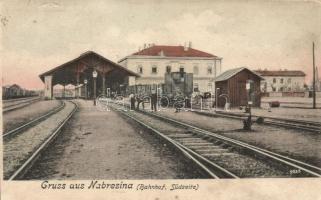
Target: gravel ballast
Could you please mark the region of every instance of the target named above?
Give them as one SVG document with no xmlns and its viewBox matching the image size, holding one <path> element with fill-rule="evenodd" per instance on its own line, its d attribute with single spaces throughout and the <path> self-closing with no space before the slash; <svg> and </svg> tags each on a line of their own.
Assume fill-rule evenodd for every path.
<svg viewBox="0 0 321 200">
<path fill-rule="evenodd" d="M 4 133 L 15 128 L 19 127 L 19 126 L 36 118 L 47 113 L 61 105 L 60 101 L 56 100 L 52 100 L 50 101 L 38 101 L 31 104 L 25 107 L 9 112 L 3 114 L 3 131 Z"/>
<path fill-rule="evenodd" d="M 24 161 L 44 142 L 46 138 L 48 138 L 73 110 L 75 106 L 72 102 L 66 102 L 65 108 L 60 111 L 52 115 L 48 118 L 40 123 L 15 136 L 4 141 L 3 148 L 3 169 L 4 177 L 7 178 L 16 170 L 17 170 Z"/>
</svg>

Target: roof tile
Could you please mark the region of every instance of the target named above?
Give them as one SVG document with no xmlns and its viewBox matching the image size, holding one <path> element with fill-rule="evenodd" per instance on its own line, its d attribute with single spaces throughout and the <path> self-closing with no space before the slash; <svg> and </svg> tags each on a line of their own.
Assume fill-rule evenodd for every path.
<svg viewBox="0 0 321 200">
<path fill-rule="evenodd" d="M 217 56 L 198 50 L 189 47 L 185 51 L 183 46 L 165 46 L 155 45 L 137 52 L 131 55 L 135 55 L 154 56 L 158 56 L 163 55 L 169 57 L 217 57 Z"/>
<path fill-rule="evenodd" d="M 306 75 L 303 71 L 295 70 L 277 70 L 273 71 L 267 70 L 256 70 L 254 71 L 262 76 L 306 76 Z"/>
</svg>

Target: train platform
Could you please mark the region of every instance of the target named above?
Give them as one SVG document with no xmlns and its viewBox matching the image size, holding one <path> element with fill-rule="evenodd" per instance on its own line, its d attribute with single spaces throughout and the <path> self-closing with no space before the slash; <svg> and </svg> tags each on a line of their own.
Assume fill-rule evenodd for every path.
<svg viewBox="0 0 321 200">
<path fill-rule="evenodd" d="M 98 106 L 93 106 L 93 101 L 78 100 L 74 100 L 78 105 L 79 109 L 68 123 L 57 139 L 48 149 L 26 176 L 25 179 L 155 179 L 190 178 L 200 177 L 201 176 L 191 169 L 171 150 L 154 136 L 134 123 L 127 120 L 114 111 L 107 111 L 102 109 Z"/>
</svg>

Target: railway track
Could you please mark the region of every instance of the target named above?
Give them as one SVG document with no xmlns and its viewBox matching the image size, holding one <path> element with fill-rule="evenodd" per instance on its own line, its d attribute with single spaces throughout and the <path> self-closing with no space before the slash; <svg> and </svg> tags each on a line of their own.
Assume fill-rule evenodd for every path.
<svg viewBox="0 0 321 200">
<path fill-rule="evenodd" d="M 3 113 L 9 112 L 14 110 L 22 108 L 31 104 L 40 100 L 40 97 L 34 97 L 30 98 L 26 98 L 20 99 L 9 100 L 3 101 Z"/>
<path fill-rule="evenodd" d="M 62 101 L 60 101 L 60 105 L 56 108 L 50 111 L 49 112 L 42 115 L 26 123 L 25 123 L 18 127 L 8 131 L 3 134 L 3 138 L 6 139 L 7 139 L 20 133 L 28 128 L 33 126 L 42 121 L 46 119 L 52 115 L 58 112 L 64 108 L 65 107 L 65 103 Z"/>
<path fill-rule="evenodd" d="M 31 96 L 31 97 L 16 98 L 10 99 L 4 99 L 2 100 L 4 103 L 13 102 L 24 100 L 32 98 L 35 98 L 35 96 Z"/>
<path fill-rule="evenodd" d="M 116 104 L 109 104 L 112 109 L 116 110 L 158 135 L 172 144 L 204 171 L 212 178 L 242 178 L 265 177 L 321 177 L 321 168 L 269 151 L 243 142 L 220 135 L 189 124 L 153 113 L 144 111 L 132 111 L 128 112 L 124 111 Z"/>
<path fill-rule="evenodd" d="M 267 125 L 281 127 L 305 131 L 313 132 L 317 133 L 321 133 L 321 123 L 312 121 L 300 120 L 289 119 L 272 117 L 268 117 L 262 116 L 252 115 L 253 118 L 257 118 L 261 117 L 265 120 L 261 123 L 264 125 Z M 197 114 L 210 116 L 215 117 L 222 117 L 235 119 L 242 120 L 246 117 L 247 117 L 247 114 L 242 114 L 222 112 L 221 111 L 211 112 L 207 111 L 193 110 L 193 112 Z"/>
<path fill-rule="evenodd" d="M 24 132 L 18 134 L 10 140 L 4 141 L 4 179 L 9 180 L 18 180 L 22 178 L 32 166 L 36 160 L 40 157 L 41 154 L 50 144 L 57 136 L 66 123 L 71 118 L 78 108 L 77 104 L 71 101 L 69 101 L 63 104 L 63 108 L 60 107 L 56 109 L 49 115 L 45 116 L 46 119 L 41 121 L 41 123 L 37 123 L 32 127 L 28 129 Z M 51 121 L 45 121 L 47 120 L 51 120 L 51 116 L 53 121 L 58 122 L 58 126 L 54 125 Z M 43 123 L 43 127 L 36 127 L 42 125 Z M 30 144 L 24 144 L 24 142 L 29 143 Z M 43 132 L 39 132 L 40 129 Z M 48 127 L 50 125 L 53 127 Z M 34 129 L 32 131 L 29 129 Z"/>
</svg>

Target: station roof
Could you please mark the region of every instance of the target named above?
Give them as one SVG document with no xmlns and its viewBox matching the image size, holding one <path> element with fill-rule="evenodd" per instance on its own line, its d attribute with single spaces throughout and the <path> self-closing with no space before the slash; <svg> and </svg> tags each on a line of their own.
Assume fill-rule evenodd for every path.
<svg viewBox="0 0 321 200">
<path fill-rule="evenodd" d="M 240 72 L 244 70 L 246 70 L 251 73 L 255 75 L 262 80 L 264 80 L 264 78 L 260 75 L 253 71 L 252 71 L 245 67 L 239 67 L 241 68 L 236 68 L 228 70 L 224 72 L 220 75 L 215 78 L 214 81 L 217 82 L 221 81 L 225 81 L 231 78 Z"/>
<path fill-rule="evenodd" d="M 208 53 L 189 47 L 179 46 L 158 45 L 157 45 L 153 45 L 144 49 L 134 53 L 124 58 L 119 61 L 120 62 L 131 56 L 153 56 L 172 57 L 194 57 L 213 58 L 219 58 L 218 56 Z"/>
<path fill-rule="evenodd" d="M 256 70 L 254 71 L 262 76 L 296 76 L 303 77 L 307 75 L 302 71 L 296 70 L 273 70 L 275 71 L 269 70 Z"/>
<path fill-rule="evenodd" d="M 57 73 L 68 72 L 68 76 L 75 76 L 75 66 L 80 63 L 84 63 L 85 60 L 96 60 L 95 64 L 99 63 L 109 67 L 113 70 L 118 70 L 129 76 L 135 76 L 139 77 L 140 75 L 136 74 L 138 73 L 133 72 L 122 66 L 102 56 L 95 52 L 91 51 L 88 51 L 83 53 L 78 57 L 60 65 L 54 68 L 39 75 L 40 79 L 44 82 L 44 77 L 49 75 L 53 75 Z M 87 66 L 90 67 L 92 66 Z"/>
</svg>

